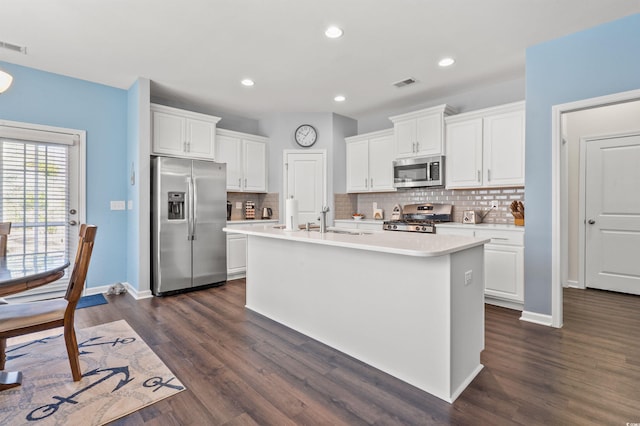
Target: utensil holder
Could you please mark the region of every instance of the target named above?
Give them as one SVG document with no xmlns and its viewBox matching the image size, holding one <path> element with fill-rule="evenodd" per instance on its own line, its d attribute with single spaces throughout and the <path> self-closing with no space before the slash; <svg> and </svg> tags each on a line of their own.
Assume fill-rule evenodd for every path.
<svg viewBox="0 0 640 426">
<path fill-rule="evenodd" d="M 517 226 L 523 226 L 525 225 L 524 218 L 514 218 L 514 224 Z"/>
</svg>

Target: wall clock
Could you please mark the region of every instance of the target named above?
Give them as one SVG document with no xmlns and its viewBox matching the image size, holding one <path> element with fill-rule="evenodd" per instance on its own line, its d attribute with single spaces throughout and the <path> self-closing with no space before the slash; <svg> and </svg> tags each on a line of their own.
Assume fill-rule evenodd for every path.
<svg viewBox="0 0 640 426">
<path fill-rule="evenodd" d="M 310 147 L 316 142 L 317 138 L 317 133 L 316 129 L 312 126 L 307 124 L 303 124 L 298 127 L 295 132 L 295 139 L 296 143 L 302 147 Z"/>
</svg>

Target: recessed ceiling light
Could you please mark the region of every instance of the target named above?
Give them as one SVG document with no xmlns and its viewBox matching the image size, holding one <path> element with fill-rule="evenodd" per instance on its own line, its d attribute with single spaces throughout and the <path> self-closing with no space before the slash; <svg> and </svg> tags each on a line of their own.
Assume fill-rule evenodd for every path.
<svg viewBox="0 0 640 426">
<path fill-rule="evenodd" d="M 338 95 L 334 97 L 334 101 L 338 102 L 342 102 L 346 100 L 346 97 L 342 95 Z"/>
<path fill-rule="evenodd" d="M 455 59 L 454 59 L 450 57 L 448 57 L 441 59 L 438 63 L 438 64 L 440 67 L 447 67 L 452 65 L 455 63 Z"/>
<path fill-rule="evenodd" d="M 342 29 L 335 26 L 332 26 L 326 29 L 325 33 L 326 37 L 331 38 L 338 38 L 342 36 L 343 35 L 343 31 Z"/>
<path fill-rule="evenodd" d="M 247 86 L 253 86 L 255 84 L 253 80 L 249 79 L 243 79 L 241 82 L 242 85 Z"/>
</svg>

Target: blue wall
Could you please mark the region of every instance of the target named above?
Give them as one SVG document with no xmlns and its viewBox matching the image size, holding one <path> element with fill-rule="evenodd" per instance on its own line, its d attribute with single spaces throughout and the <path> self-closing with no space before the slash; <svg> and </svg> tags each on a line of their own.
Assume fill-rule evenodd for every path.
<svg viewBox="0 0 640 426">
<path fill-rule="evenodd" d="M 529 48 L 526 53 L 526 194 L 527 216 L 525 239 L 525 311 L 551 315 L 551 194 L 552 184 L 551 107 L 556 105 L 640 88 L 640 13 L 616 21 Z"/>
<path fill-rule="evenodd" d="M 14 77 L 13 86 L 0 97 L 0 119 L 84 130 L 87 132 L 86 160 L 86 176 L 87 222 L 98 225 L 98 233 L 87 280 L 87 287 L 106 285 L 126 280 L 126 248 L 127 234 L 126 211 L 110 211 L 110 200 L 126 200 L 126 187 L 128 175 L 126 162 L 127 152 L 127 92 L 123 90 L 3 62 L 0 66 Z"/>
</svg>

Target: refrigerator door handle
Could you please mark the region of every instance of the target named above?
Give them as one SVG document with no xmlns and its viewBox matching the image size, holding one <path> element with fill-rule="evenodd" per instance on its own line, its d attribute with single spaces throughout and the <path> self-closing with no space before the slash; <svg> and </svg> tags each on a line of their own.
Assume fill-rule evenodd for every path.
<svg viewBox="0 0 640 426">
<path fill-rule="evenodd" d="M 188 195 L 188 206 L 189 210 L 187 218 L 188 226 L 188 234 L 187 239 L 192 241 L 194 232 L 194 204 L 193 200 L 194 196 L 193 191 L 193 184 L 192 177 L 187 177 Z"/>
<path fill-rule="evenodd" d="M 198 199 L 197 190 L 194 179 L 191 177 L 191 187 L 193 198 L 192 196 L 192 201 L 193 211 L 192 220 L 191 239 L 195 241 L 197 230 L 196 231 L 197 224 L 197 209 Z"/>
</svg>

